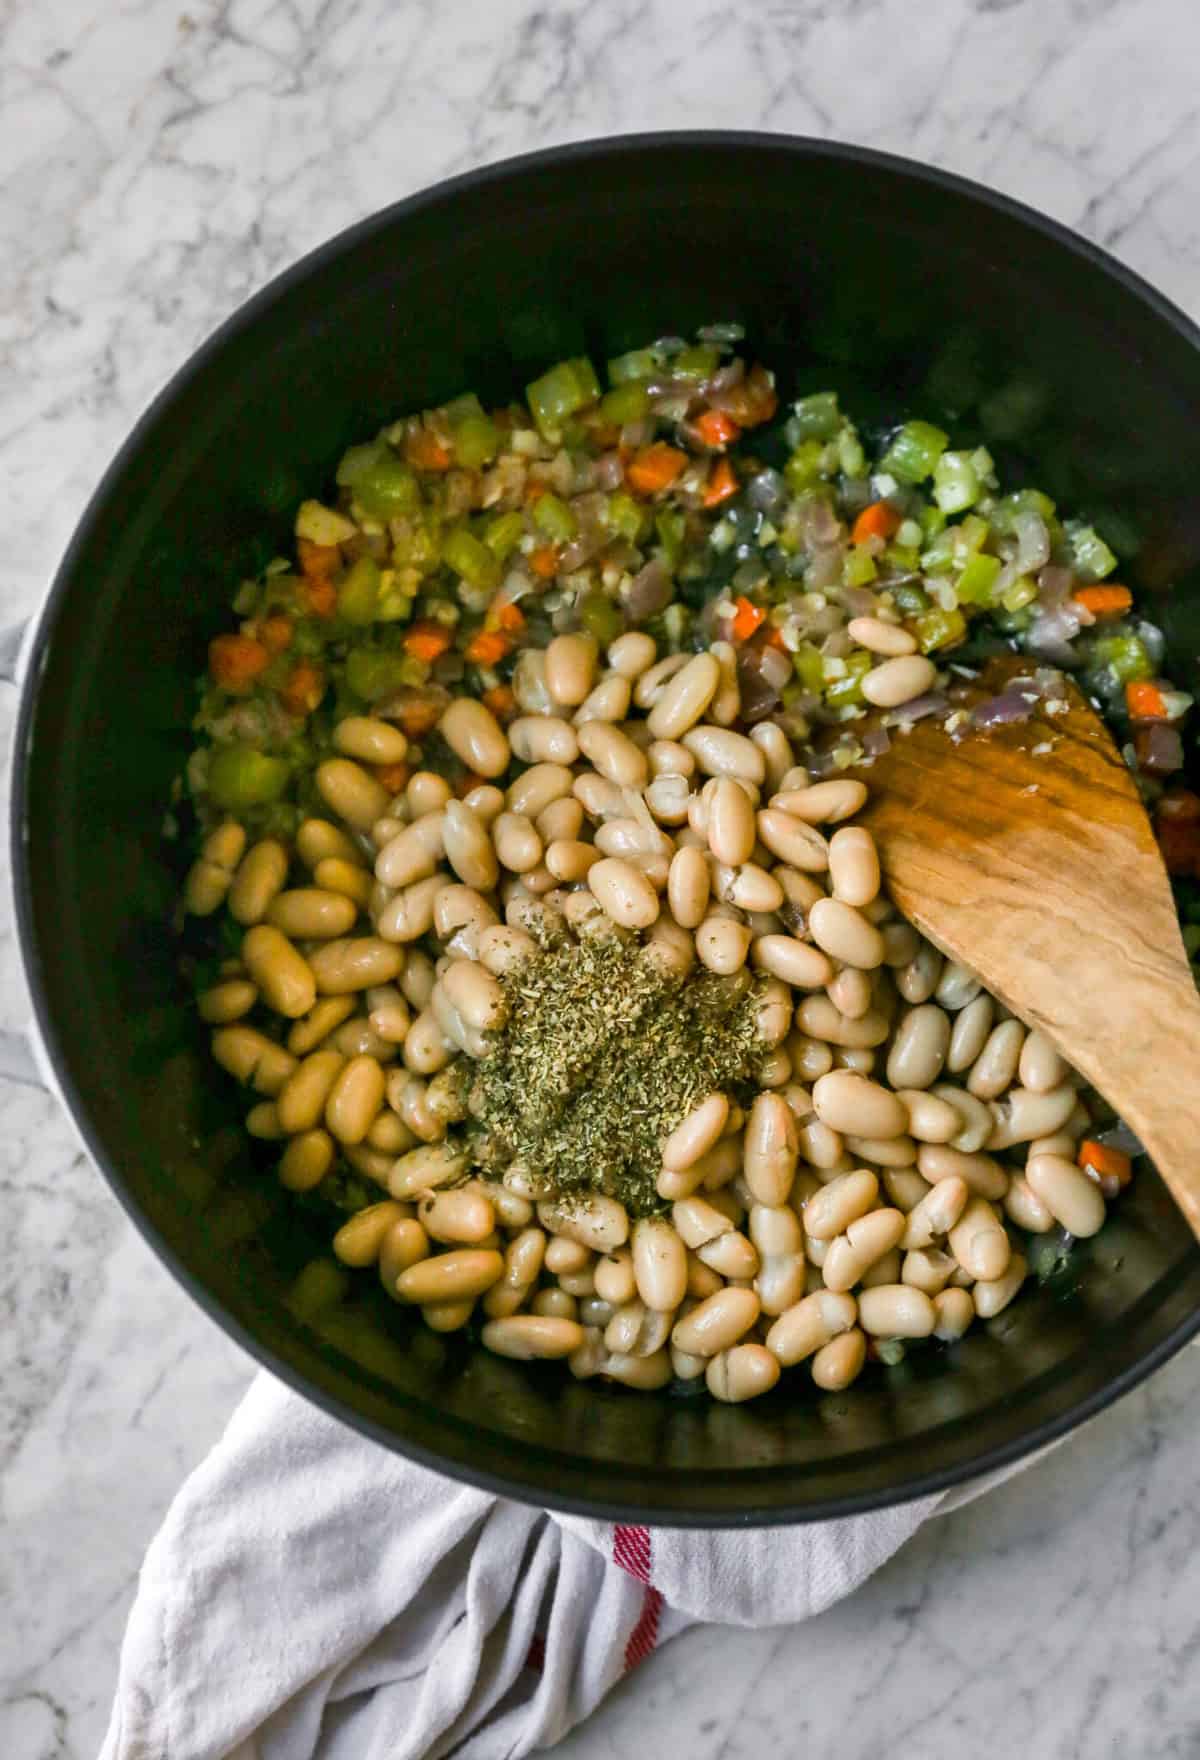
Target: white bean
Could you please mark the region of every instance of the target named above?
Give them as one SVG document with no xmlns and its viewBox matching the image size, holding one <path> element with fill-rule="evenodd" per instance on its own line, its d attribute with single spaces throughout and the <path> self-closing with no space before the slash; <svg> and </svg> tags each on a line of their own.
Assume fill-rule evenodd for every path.
<svg viewBox="0 0 1200 1760">
<path fill-rule="evenodd" d="M 720 663 L 710 653 L 702 653 L 685 660 L 684 664 L 665 685 L 647 716 L 647 726 L 654 739 L 679 739 L 702 717 L 721 683 Z M 646 673 L 639 682 L 639 687 L 647 683 L 650 675 Z"/>
<path fill-rule="evenodd" d="M 657 920 L 660 907 L 657 893 L 648 878 L 628 862 L 617 858 L 606 858 L 592 865 L 586 876 L 587 884 L 593 896 L 612 921 L 623 927 L 642 929 L 647 928 Z"/>
<path fill-rule="evenodd" d="M 510 759 L 510 743 L 495 717 L 485 704 L 475 699 L 463 697 L 455 699 L 444 712 L 439 726 L 442 737 L 468 769 L 485 778 L 499 777 L 507 769 Z"/>
<path fill-rule="evenodd" d="M 816 901 L 811 908 L 808 920 L 809 930 L 818 947 L 838 961 L 860 970 L 872 970 L 883 963 L 885 949 L 882 934 L 854 907 L 834 898 L 824 898 Z"/>
<path fill-rule="evenodd" d="M 1105 1202 L 1099 1186 L 1078 1167 L 1064 1157 L 1042 1154 L 1029 1157 L 1025 1171 L 1025 1179 L 1030 1189 L 1064 1228 L 1077 1237 L 1086 1238 L 1096 1234 L 1103 1225 L 1106 1214 Z"/>
<path fill-rule="evenodd" d="M 869 703 L 882 708 L 896 708 L 929 691 L 936 681 L 936 669 L 933 663 L 924 656 L 911 654 L 887 660 L 866 674 L 861 682 L 862 694 Z"/>
<path fill-rule="evenodd" d="M 750 738 L 722 727 L 703 725 L 694 727 L 684 734 L 682 744 L 705 775 L 741 778 L 760 787 L 766 777 L 766 762 L 762 751 Z"/>
<path fill-rule="evenodd" d="M 878 855 L 873 837 L 862 827 L 844 827 L 834 833 L 828 845 L 828 864 L 834 897 L 859 909 L 871 904 L 878 895 L 880 884 L 880 871 Z"/>
<path fill-rule="evenodd" d="M 911 655 L 916 651 L 917 643 L 915 636 L 902 627 L 872 616 L 861 616 L 850 619 L 846 627 L 847 633 L 854 643 L 871 651 L 891 657 Z"/>
<path fill-rule="evenodd" d="M 924 1292 L 903 1284 L 869 1288 L 862 1291 L 858 1300 L 858 1318 L 862 1329 L 871 1335 L 892 1338 L 920 1338 L 929 1336 L 934 1330 L 937 1318 L 933 1303 Z"/>
<path fill-rule="evenodd" d="M 817 1079 L 813 1089 L 813 1102 L 818 1118 L 834 1130 L 881 1138 L 900 1136 L 907 1130 L 908 1114 L 903 1102 L 885 1088 L 851 1071 L 835 1070 Z"/>
</svg>

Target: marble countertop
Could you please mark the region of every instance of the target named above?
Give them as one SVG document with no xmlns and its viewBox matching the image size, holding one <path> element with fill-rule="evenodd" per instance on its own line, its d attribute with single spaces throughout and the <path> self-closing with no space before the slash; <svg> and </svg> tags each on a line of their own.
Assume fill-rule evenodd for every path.
<svg viewBox="0 0 1200 1760">
<path fill-rule="evenodd" d="M 0 530 L 6 532 L 0 630 L 33 611 L 87 496 L 139 410 L 217 321 L 302 251 L 388 201 L 474 163 L 574 138 L 636 129 L 720 125 L 838 136 L 934 161 L 1020 196 L 1112 249 L 1200 316 L 1200 107 L 1195 94 L 1200 15 L 1193 0 L 937 0 L 915 12 L 910 0 L 490 0 L 0 0 Z M 1200 1507 L 1191 1439 L 1200 1402 L 1200 1353 L 1191 1350 L 1039 1465 L 984 1501 L 932 1525 L 851 1600 L 803 1628 L 691 1633 L 654 1659 L 559 1750 L 573 1760 L 600 1760 L 638 1748 L 711 1760 L 780 1751 L 863 1760 L 889 1747 L 930 1760 L 985 1753 L 1049 1760 L 1152 1760 L 1199 1755 Z M 6 1222 L 0 1241 L 0 1754 L 7 1760 L 91 1760 L 108 1714 L 117 1649 L 141 1554 L 178 1482 L 218 1435 L 252 1367 L 167 1279 L 77 1149 L 55 1102 L 19 1081 L 25 1000 L 6 909 L 0 927 L 0 1175 Z M 0 738 L 11 743 L 13 691 L 0 685 Z"/>
</svg>

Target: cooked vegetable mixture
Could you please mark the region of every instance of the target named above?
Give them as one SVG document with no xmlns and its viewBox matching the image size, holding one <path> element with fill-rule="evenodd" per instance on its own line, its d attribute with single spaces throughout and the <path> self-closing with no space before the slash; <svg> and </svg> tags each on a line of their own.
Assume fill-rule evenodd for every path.
<svg viewBox="0 0 1200 1760">
<path fill-rule="evenodd" d="M 920 419 L 865 437 L 827 390 L 780 409 L 772 373 L 739 357 L 736 326 L 715 326 L 595 365 L 562 361 L 526 387 L 525 402 L 487 411 L 473 395 L 401 420 L 342 456 L 330 495 L 299 507 L 294 550 L 237 591 L 238 628 L 214 639 L 183 790 L 200 825 L 183 910 L 216 923 L 190 966 L 217 1063 L 256 1094 L 246 1129 L 277 1147 L 278 1178 L 329 1214 L 334 1253 L 443 1331 L 479 1324 L 485 1346 L 643 1388 L 702 1381 L 722 1401 L 754 1398 L 803 1361 L 819 1388 L 844 1389 L 872 1358 L 895 1364 L 917 1339 L 953 1340 L 1012 1301 L 1031 1269 L 1049 1274 L 1069 1238 L 1097 1233 L 1138 1148 L 1051 1047 L 921 938 L 884 897 L 871 835 L 851 822 L 866 798 L 870 760 L 918 716 L 941 715 L 955 739 L 1038 715 L 1050 763 L 1066 667 L 1115 724 L 1179 886 L 1190 952 L 1200 943 L 1200 800 L 1179 782 L 1189 698 L 1161 675 L 1163 638 L 1138 612 L 1104 538 L 1032 488 L 1000 489 L 992 457 Z M 1006 646 L 1029 653 L 1028 676 L 968 715 L 948 693 L 975 661 Z"/>
</svg>

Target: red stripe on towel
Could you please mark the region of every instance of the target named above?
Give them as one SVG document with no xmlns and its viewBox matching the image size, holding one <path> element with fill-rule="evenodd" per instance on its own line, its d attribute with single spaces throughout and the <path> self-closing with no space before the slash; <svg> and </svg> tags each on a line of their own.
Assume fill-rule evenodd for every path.
<svg viewBox="0 0 1200 1760">
<path fill-rule="evenodd" d="M 653 1587 L 647 1586 L 641 1614 L 627 1642 L 625 1652 L 625 1673 L 629 1672 L 646 1659 L 655 1649 L 663 1600 L 661 1592 Z"/>
<path fill-rule="evenodd" d="M 614 1563 L 641 1582 L 648 1583 L 650 1579 L 651 1551 L 650 1531 L 645 1527 L 619 1525 L 614 1528 L 613 1555 Z"/>
<path fill-rule="evenodd" d="M 651 1584 L 652 1549 L 650 1532 L 646 1527 L 618 1525 L 614 1530 L 613 1557 L 617 1565 L 646 1586 L 642 1609 L 627 1641 L 624 1660 L 625 1672 L 631 1671 L 652 1653 L 656 1645 L 663 1602 L 662 1593 Z"/>
</svg>

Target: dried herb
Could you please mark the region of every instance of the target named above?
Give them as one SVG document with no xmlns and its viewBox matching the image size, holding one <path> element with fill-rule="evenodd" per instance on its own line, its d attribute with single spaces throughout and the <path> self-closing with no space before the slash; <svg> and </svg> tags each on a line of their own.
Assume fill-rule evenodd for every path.
<svg viewBox="0 0 1200 1760">
<path fill-rule="evenodd" d="M 656 1190 L 662 1140 L 713 1089 L 734 1090 L 752 1078 L 766 1051 L 756 1032 L 757 987 L 745 973 L 726 979 L 700 969 L 681 982 L 668 977 L 636 946 L 605 938 L 567 942 L 502 980 L 509 1005 L 509 1020 L 490 1057 L 480 1065 L 470 1106 L 483 1135 L 479 1150 L 489 1162 L 514 1160 L 551 1181 L 560 1196 L 601 1192 L 620 1198 L 634 1215 L 662 1208 Z"/>
</svg>

